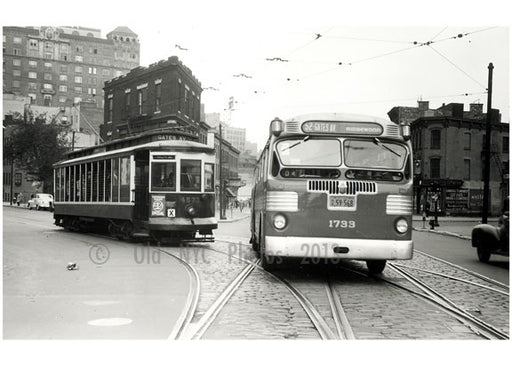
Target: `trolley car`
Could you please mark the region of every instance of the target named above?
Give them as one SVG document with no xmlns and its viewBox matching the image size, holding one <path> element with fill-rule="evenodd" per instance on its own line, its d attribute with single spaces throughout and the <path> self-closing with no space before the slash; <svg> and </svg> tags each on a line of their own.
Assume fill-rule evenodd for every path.
<svg viewBox="0 0 512 366">
<path fill-rule="evenodd" d="M 283 122 L 276 118 L 270 125 L 270 136 L 257 164 L 252 199 L 251 241 L 254 249 L 261 254 L 262 265 L 268 268 L 280 263 L 279 257 L 313 258 L 307 262 L 318 263 L 320 258 L 366 260 L 369 271 L 375 273 L 382 272 L 388 259 L 412 259 L 413 243 L 411 238 L 412 220 L 413 176 L 411 169 L 413 160 L 409 126 L 396 124 L 386 119 L 356 115 L 331 113 L 299 116 Z"/>
<path fill-rule="evenodd" d="M 176 131 L 154 131 L 140 135 L 117 140 L 100 145 L 69 153 L 67 160 L 54 164 L 55 209 L 54 213 L 55 225 L 74 231 L 85 231 L 104 228 L 113 236 L 125 239 L 136 237 L 149 237 L 161 240 L 213 240 L 212 230 L 218 228 L 215 216 L 215 190 L 214 177 L 215 153 L 212 135 L 208 136 L 209 144 L 197 143 L 191 135 Z"/>
</svg>

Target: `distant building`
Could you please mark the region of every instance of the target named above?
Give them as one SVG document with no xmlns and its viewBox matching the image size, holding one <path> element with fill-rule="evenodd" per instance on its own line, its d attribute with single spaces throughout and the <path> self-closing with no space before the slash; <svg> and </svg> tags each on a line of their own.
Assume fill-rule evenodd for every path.
<svg viewBox="0 0 512 366">
<path fill-rule="evenodd" d="M 119 27 L 107 34 L 107 38 L 101 38 L 101 30 L 83 27 L 20 27 L 8 26 L 3 28 L 3 92 L 30 97 L 30 104 L 51 107 L 67 107 L 86 102 L 103 114 L 103 90 L 104 82 L 124 74 L 140 64 L 140 46 L 137 34 L 125 27 Z M 98 130 L 103 118 L 97 119 L 97 113 L 91 113 L 89 117 L 92 130 Z"/>
<path fill-rule="evenodd" d="M 438 207 L 441 214 L 451 215 L 470 214 L 481 214 L 483 203 L 483 181 L 486 122 L 487 115 L 483 111 L 483 104 L 470 104 L 470 111 L 464 111 L 464 105 L 457 103 L 444 104 L 436 109 L 429 109 L 429 101 L 418 101 L 418 107 L 394 107 L 388 113 L 390 119 L 398 123 L 407 122 L 411 124 L 412 140 L 416 174 L 415 178 L 416 212 L 421 213 L 421 207 L 426 207 L 433 211 L 435 203 L 433 198 L 436 193 L 439 197 Z M 509 123 L 501 123 L 501 116 L 498 110 L 493 110 L 492 119 L 490 182 L 490 212 L 495 215 L 499 213 L 504 198 L 509 195 Z"/>
</svg>

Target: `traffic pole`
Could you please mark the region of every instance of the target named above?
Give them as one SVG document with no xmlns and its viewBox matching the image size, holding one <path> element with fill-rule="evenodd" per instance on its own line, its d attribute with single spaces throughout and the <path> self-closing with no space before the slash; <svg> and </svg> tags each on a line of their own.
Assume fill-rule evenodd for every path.
<svg viewBox="0 0 512 366">
<path fill-rule="evenodd" d="M 491 130 L 492 94 L 492 86 L 493 68 L 494 68 L 492 63 L 489 63 L 488 70 L 489 70 L 488 77 L 488 94 L 487 105 L 486 128 L 485 144 L 484 167 L 484 187 L 483 202 L 482 219 L 482 223 L 486 224 L 488 220 L 489 208 L 489 193 L 490 170 L 491 136 L 492 128 Z"/>
</svg>

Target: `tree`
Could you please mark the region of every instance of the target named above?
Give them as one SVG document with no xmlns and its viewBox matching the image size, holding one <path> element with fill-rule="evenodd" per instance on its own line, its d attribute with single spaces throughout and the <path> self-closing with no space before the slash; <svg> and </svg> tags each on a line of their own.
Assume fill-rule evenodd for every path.
<svg viewBox="0 0 512 366">
<path fill-rule="evenodd" d="M 44 191 L 50 193 L 53 191 L 53 164 L 65 158 L 64 153 L 69 150 L 69 142 L 66 138 L 67 129 L 54 123 L 47 124 L 43 123 L 24 123 L 22 122 L 11 127 L 10 131 L 3 131 L 9 136 L 4 146 L 4 155 L 12 158 L 17 166 L 25 170 L 37 180 L 44 183 Z"/>
</svg>

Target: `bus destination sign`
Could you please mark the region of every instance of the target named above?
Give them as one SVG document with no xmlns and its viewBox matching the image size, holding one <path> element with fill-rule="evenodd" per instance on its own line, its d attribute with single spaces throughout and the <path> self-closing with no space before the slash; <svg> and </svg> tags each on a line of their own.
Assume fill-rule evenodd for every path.
<svg viewBox="0 0 512 366">
<path fill-rule="evenodd" d="M 334 122 L 318 121 L 307 121 L 302 124 L 302 131 L 305 133 L 339 134 L 360 135 L 367 135 L 378 136 L 383 133 L 383 129 L 379 124 L 368 122 Z"/>
</svg>

